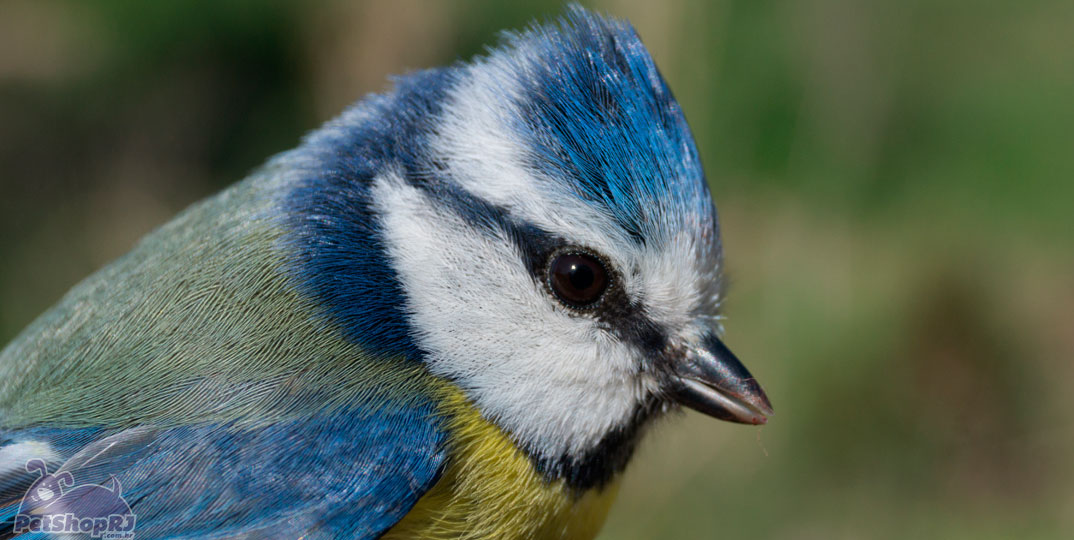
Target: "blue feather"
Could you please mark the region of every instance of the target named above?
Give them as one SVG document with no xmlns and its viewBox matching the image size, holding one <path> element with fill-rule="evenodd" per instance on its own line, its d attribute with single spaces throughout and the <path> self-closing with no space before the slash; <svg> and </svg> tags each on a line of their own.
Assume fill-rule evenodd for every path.
<svg viewBox="0 0 1074 540">
<path fill-rule="evenodd" d="M 437 479 L 444 457 L 444 433 L 436 423 L 431 404 L 427 401 L 405 406 L 338 412 L 253 428 L 216 424 L 155 429 L 147 426 L 120 431 L 37 429 L 5 434 L 9 440 L 31 440 L 53 443 L 75 479 L 75 485 L 105 484 L 113 474 L 124 488 L 123 496 L 137 517 L 136 535 L 140 537 L 205 538 L 251 534 L 269 537 L 298 536 L 310 532 L 336 538 L 374 538 L 399 520 Z M 7 522 L 0 525 L 0 530 L 9 530 L 20 499 L 8 504 L 0 513 Z M 26 472 L 23 492 L 35 477 Z"/>
<path fill-rule="evenodd" d="M 641 243 L 675 227 L 666 226 L 684 219 L 698 219 L 715 225 L 715 214 L 695 144 L 682 111 L 634 29 L 628 22 L 606 19 L 576 7 L 556 26 L 539 26 L 524 34 L 508 36 L 519 58 L 539 59 L 517 67 L 524 95 L 516 104 L 519 110 L 515 123 L 520 139 L 533 145 L 531 166 L 572 187 L 577 196 L 615 217 L 621 226 Z"/>
<path fill-rule="evenodd" d="M 343 119 L 311 135 L 301 148 L 283 157 L 290 165 L 299 169 L 302 179 L 287 197 L 287 225 L 294 231 L 289 242 L 297 257 L 293 268 L 299 288 L 325 303 L 334 322 L 341 325 L 351 340 L 374 352 L 418 358 L 420 354 L 403 311 L 404 292 L 390 264 L 372 204 L 371 182 L 378 173 L 394 169 L 411 178 L 420 176 L 427 167 L 420 151 L 452 81 L 452 71 L 443 69 L 426 71 L 396 80 L 396 89 L 388 95 L 372 96 L 344 115 Z M 347 122 L 348 116 L 366 116 L 361 122 Z"/>
</svg>

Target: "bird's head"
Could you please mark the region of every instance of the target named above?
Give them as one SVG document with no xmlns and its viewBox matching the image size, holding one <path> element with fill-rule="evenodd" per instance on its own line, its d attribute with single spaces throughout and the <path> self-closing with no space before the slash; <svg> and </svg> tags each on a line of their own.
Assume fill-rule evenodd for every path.
<svg viewBox="0 0 1074 540">
<path fill-rule="evenodd" d="M 284 159 L 307 163 L 317 178 L 295 196 L 303 206 L 307 275 L 356 338 L 370 347 L 415 354 L 432 373 L 458 384 L 487 419 L 500 426 L 548 472 L 582 485 L 601 483 L 626 463 L 642 425 L 652 416 L 681 404 L 724 420 L 760 424 L 772 410 L 762 389 L 719 338 L 722 260 L 716 213 L 689 129 L 678 105 L 633 29 L 625 22 L 605 19 L 576 8 L 562 23 L 508 35 L 503 45 L 471 63 L 401 77 L 392 93 L 369 98 L 308 139 L 305 154 Z"/>
</svg>

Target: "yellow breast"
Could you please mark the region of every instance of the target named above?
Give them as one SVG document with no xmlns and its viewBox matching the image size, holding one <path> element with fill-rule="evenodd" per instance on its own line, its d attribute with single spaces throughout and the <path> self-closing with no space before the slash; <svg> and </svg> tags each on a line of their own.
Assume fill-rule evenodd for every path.
<svg viewBox="0 0 1074 540">
<path fill-rule="evenodd" d="M 443 475 L 437 484 L 421 498 L 409 513 L 382 537 L 388 539 L 473 539 L 591 539 L 599 531 L 617 491 L 617 483 L 577 495 L 562 480 L 548 481 L 534 467 L 530 459 L 496 426 L 485 420 L 460 391 L 453 386 L 444 390 L 443 410 L 450 422 L 449 460 Z"/>
</svg>

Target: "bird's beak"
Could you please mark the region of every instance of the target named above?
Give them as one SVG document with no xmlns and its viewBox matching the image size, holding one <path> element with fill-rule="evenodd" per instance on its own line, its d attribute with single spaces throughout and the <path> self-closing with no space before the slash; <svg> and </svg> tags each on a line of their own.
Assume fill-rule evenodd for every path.
<svg viewBox="0 0 1074 540">
<path fill-rule="evenodd" d="M 679 403 L 710 416 L 727 421 L 751 424 L 764 424 L 773 411 L 766 394 L 748 371 L 730 350 L 714 335 L 706 333 L 703 338 L 687 347 L 685 357 L 675 365 L 675 375 L 670 396 Z"/>
</svg>

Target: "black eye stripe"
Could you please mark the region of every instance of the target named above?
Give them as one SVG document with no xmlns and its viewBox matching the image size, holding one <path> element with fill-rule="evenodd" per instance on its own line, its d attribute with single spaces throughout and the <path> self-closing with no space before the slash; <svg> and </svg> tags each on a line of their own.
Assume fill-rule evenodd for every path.
<svg viewBox="0 0 1074 540">
<path fill-rule="evenodd" d="M 599 302 L 585 311 L 579 311 L 577 315 L 592 317 L 606 325 L 607 329 L 624 341 L 634 344 L 648 356 L 656 357 L 664 348 L 667 341 L 666 331 L 648 316 L 642 304 L 628 297 L 621 285 L 621 272 L 604 257 L 595 251 L 571 244 L 566 240 L 510 213 L 507 209 L 475 197 L 458 186 L 448 183 L 411 182 L 414 186 L 423 190 L 442 207 L 449 208 L 477 230 L 499 237 L 506 235 L 516 247 L 524 265 L 537 285 L 554 294 L 548 285 L 548 268 L 551 255 L 574 250 L 594 255 L 603 261 L 609 277 L 609 282 Z"/>
<path fill-rule="evenodd" d="M 474 196 L 455 184 L 418 182 L 411 184 L 425 191 L 433 202 L 441 207 L 450 209 L 458 216 L 475 229 L 491 236 L 498 236 L 506 235 L 518 249 L 527 270 L 534 278 L 543 275 L 547 254 L 568 245 L 566 241 L 534 224 L 511 215 L 507 209 Z"/>
</svg>

